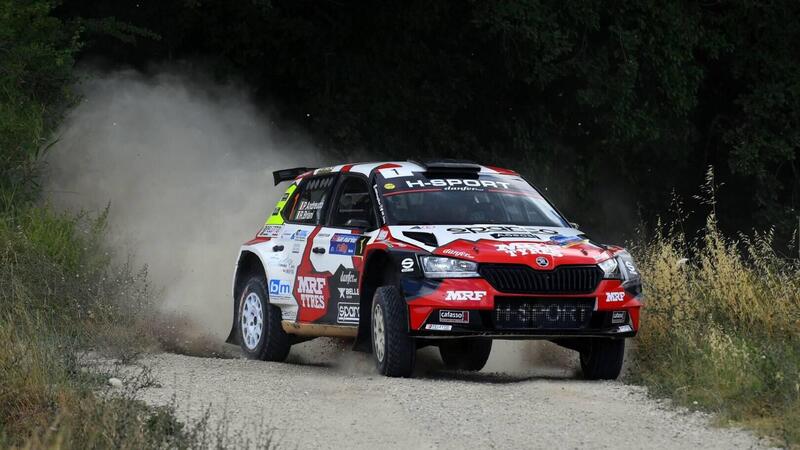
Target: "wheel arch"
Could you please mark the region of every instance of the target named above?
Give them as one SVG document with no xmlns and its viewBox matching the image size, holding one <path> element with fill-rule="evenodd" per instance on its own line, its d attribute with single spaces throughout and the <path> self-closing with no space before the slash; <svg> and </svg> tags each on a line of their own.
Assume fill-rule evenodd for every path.
<svg viewBox="0 0 800 450">
<path fill-rule="evenodd" d="M 373 297 L 377 288 L 390 282 L 395 282 L 392 270 L 393 266 L 392 259 L 388 252 L 382 249 L 377 249 L 369 253 L 365 263 L 362 278 L 360 292 L 359 323 L 357 334 L 353 349 L 359 351 L 370 353 L 372 349 L 371 344 L 371 325 L 369 320 Z"/>
<path fill-rule="evenodd" d="M 262 276 L 266 283 L 267 279 L 267 275 L 264 264 L 258 254 L 249 250 L 242 250 L 238 258 L 233 283 L 232 295 L 233 299 L 232 320 L 231 330 L 225 342 L 232 344 L 238 344 L 238 337 L 236 333 L 236 316 L 239 306 L 239 300 L 244 289 L 246 282 L 251 276 L 258 275 Z"/>
</svg>

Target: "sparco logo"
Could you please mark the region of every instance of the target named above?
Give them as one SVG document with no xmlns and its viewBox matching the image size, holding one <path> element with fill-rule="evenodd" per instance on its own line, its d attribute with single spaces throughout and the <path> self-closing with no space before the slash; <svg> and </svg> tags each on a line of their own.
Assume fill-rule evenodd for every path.
<svg viewBox="0 0 800 450">
<path fill-rule="evenodd" d="M 464 311 L 442 310 L 439 313 L 439 321 L 446 323 L 469 323 L 469 311 Z"/>
<path fill-rule="evenodd" d="M 447 301 L 481 301 L 486 295 L 486 291 L 447 291 L 445 299 Z"/>
<path fill-rule="evenodd" d="M 299 276 L 297 284 L 297 291 L 300 295 L 301 303 L 302 307 L 314 309 L 325 309 L 326 307 L 323 292 L 326 282 L 326 278 Z"/>
<path fill-rule="evenodd" d="M 353 323 L 357 324 L 359 321 L 359 314 L 360 308 L 358 303 L 347 303 L 339 302 L 338 306 L 337 323 Z"/>
</svg>

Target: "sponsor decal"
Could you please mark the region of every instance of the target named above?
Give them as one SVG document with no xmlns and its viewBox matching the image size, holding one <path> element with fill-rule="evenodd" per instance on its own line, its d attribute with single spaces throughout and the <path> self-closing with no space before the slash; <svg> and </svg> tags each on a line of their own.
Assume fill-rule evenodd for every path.
<svg viewBox="0 0 800 450">
<path fill-rule="evenodd" d="M 304 241 L 307 239 L 309 232 L 305 230 L 297 230 L 291 237 L 292 240 L 299 241 Z"/>
<path fill-rule="evenodd" d="M 637 269 L 636 268 L 634 264 L 630 261 L 625 261 L 625 265 L 630 274 L 634 275 L 638 275 Z"/>
<path fill-rule="evenodd" d="M 342 300 L 354 300 L 359 298 L 358 275 L 356 270 L 340 265 L 330 281 L 330 289 L 331 295 L 338 295 L 337 299 Z"/>
<path fill-rule="evenodd" d="M 330 254 L 343 255 L 347 255 L 351 256 L 357 253 L 357 246 L 360 236 L 348 234 L 337 234 L 332 235 L 329 251 Z"/>
<path fill-rule="evenodd" d="M 448 331 L 452 330 L 452 325 L 434 324 L 426 324 L 425 327 L 426 330 L 443 331 Z"/>
<path fill-rule="evenodd" d="M 269 294 L 272 296 L 291 296 L 291 284 L 287 281 L 276 279 L 272 279 L 269 283 Z"/>
<path fill-rule="evenodd" d="M 468 291 L 464 290 L 462 291 L 446 291 L 445 297 L 445 301 L 480 301 L 486 296 L 487 292 L 485 291 Z"/>
<path fill-rule="evenodd" d="M 344 269 L 339 277 L 339 282 L 346 284 L 357 284 L 357 275 L 355 270 L 349 269 Z"/>
<path fill-rule="evenodd" d="M 337 308 L 337 323 L 352 324 L 358 324 L 359 320 L 359 313 L 360 307 L 358 303 L 353 303 L 339 302 Z"/>
<path fill-rule="evenodd" d="M 475 258 L 475 256 L 467 252 L 458 250 L 450 249 L 446 249 L 442 251 L 442 254 L 455 257 L 473 259 Z"/>
<path fill-rule="evenodd" d="M 469 323 L 469 311 L 442 310 L 439 310 L 439 321 L 449 323 Z"/>
<path fill-rule="evenodd" d="M 496 245 L 497 250 L 505 253 L 512 257 L 531 255 L 549 255 L 555 257 L 559 257 L 563 256 L 559 248 L 553 246 L 540 243 L 528 242 L 514 242 L 512 243 Z"/>
<path fill-rule="evenodd" d="M 256 236 L 261 237 L 265 237 L 272 238 L 280 236 L 282 225 L 266 225 L 260 230 Z"/>
<path fill-rule="evenodd" d="M 297 313 L 296 309 L 282 309 L 281 313 L 282 317 L 282 320 L 287 320 L 294 321 L 296 318 Z"/>
<path fill-rule="evenodd" d="M 380 241 L 385 240 L 388 236 L 388 230 L 384 229 L 383 229 L 379 231 L 377 235 L 376 240 Z"/>
<path fill-rule="evenodd" d="M 384 185 L 384 189 L 389 190 L 394 190 L 396 187 L 397 186 L 393 183 L 385 183 Z"/>
<path fill-rule="evenodd" d="M 414 262 L 413 258 L 406 258 L 401 261 L 401 272 L 405 273 L 414 271 Z"/>
<path fill-rule="evenodd" d="M 617 331 L 621 333 L 629 332 L 633 331 L 632 327 L 629 325 L 623 325 L 619 327 Z"/>
<path fill-rule="evenodd" d="M 284 193 L 280 199 L 279 202 L 284 202 L 288 200 L 290 194 L 288 191 Z"/>
<path fill-rule="evenodd" d="M 546 257 L 542 256 L 540 256 L 535 259 L 536 263 L 541 267 L 545 267 L 549 266 L 549 261 Z"/>
<path fill-rule="evenodd" d="M 624 323 L 626 318 L 626 312 L 624 311 L 613 311 L 612 314 L 612 318 L 611 323 L 613 324 Z"/>
<path fill-rule="evenodd" d="M 495 239 L 513 238 L 522 239 L 533 239 L 542 240 L 539 236 L 533 234 L 527 233 L 491 233 L 490 236 Z"/>
<path fill-rule="evenodd" d="M 606 292 L 606 302 L 622 302 L 624 299 L 624 292 Z"/>
<path fill-rule="evenodd" d="M 519 226 L 474 226 L 470 227 L 459 227 L 447 228 L 447 231 L 454 234 L 480 234 L 496 232 L 527 232 L 526 228 Z"/>
<path fill-rule="evenodd" d="M 359 289 L 352 287 L 338 287 L 339 295 L 339 299 L 345 299 L 350 300 L 354 298 L 359 296 Z"/>
<path fill-rule="evenodd" d="M 373 189 L 375 193 L 379 212 L 381 216 L 381 218 L 385 223 L 386 219 L 385 211 L 378 189 L 378 185 L 374 183 L 373 188 Z"/>
<path fill-rule="evenodd" d="M 415 225 L 417 226 L 413 226 L 409 229 L 414 230 L 433 230 L 437 228 L 435 225 Z"/>
<path fill-rule="evenodd" d="M 486 188 L 496 188 L 509 189 L 511 183 L 487 180 L 465 179 L 432 179 L 430 180 L 406 180 L 406 183 L 409 188 L 440 187 L 448 189 L 456 188 L 460 190 L 466 190 Z"/>
<path fill-rule="evenodd" d="M 311 276 L 301 276 L 297 278 L 297 292 L 300 294 L 301 306 L 306 308 L 317 309 L 326 309 L 326 304 L 323 291 L 326 285 L 326 279 L 324 278 Z"/>
<path fill-rule="evenodd" d="M 573 236 L 554 235 L 550 237 L 550 244 L 568 247 L 587 242 L 587 240 L 577 235 Z"/>
<path fill-rule="evenodd" d="M 264 237 L 273 238 L 277 237 L 280 233 L 282 226 L 280 225 L 265 225 L 256 236 L 260 237 Z"/>
</svg>

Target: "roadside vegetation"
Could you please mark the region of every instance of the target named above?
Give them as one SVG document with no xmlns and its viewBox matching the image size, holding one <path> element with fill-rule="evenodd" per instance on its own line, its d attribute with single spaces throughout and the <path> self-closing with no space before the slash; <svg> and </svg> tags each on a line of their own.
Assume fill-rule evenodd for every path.
<svg viewBox="0 0 800 450">
<path fill-rule="evenodd" d="M 74 83 L 73 72 L 74 59 L 86 31 L 100 26 L 123 37 L 139 31 L 109 22 L 64 22 L 51 15 L 54 2 L 0 0 L 0 343 L 0 448 L 192 448 L 237 446 L 223 433 L 210 430 L 206 420 L 187 426 L 176 420 L 172 408 L 152 408 L 135 399 L 138 390 L 153 384 L 146 369 L 122 365 L 134 362 L 139 354 L 158 346 L 151 328 L 156 297 L 148 284 L 146 271 L 123 262 L 103 245 L 107 212 L 74 215 L 56 212 L 44 203 L 39 188 L 42 155 L 48 148 L 63 112 L 76 101 L 68 88 Z M 108 386 L 111 377 L 119 377 L 117 387 Z"/>
<path fill-rule="evenodd" d="M 715 412 L 722 423 L 748 427 L 776 439 L 778 444 L 794 448 L 800 447 L 800 262 L 798 258 L 797 235 L 785 254 L 776 252 L 771 231 L 729 240 L 719 232 L 715 207 L 713 175 L 710 171 L 702 200 L 713 208 L 702 233 L 694 240 L 685 234 L 679 221 L 649 239 L 637 249 L 640 268 L 647 284 L 643 326 L 638 338 L 635 362 L 629 376 L 630 380 L 647 385 L 655 395 L 669 396 L 687 407 Z M 679 209 L 677 217 L 686 217 Z"/>
</svg>

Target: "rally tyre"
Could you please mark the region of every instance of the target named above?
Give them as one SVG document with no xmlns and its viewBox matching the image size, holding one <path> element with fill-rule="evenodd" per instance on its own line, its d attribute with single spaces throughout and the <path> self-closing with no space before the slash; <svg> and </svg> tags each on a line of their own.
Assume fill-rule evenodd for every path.
<svg viewBox="0 0 800 450">
<path fill-rule="evenodd" d="M 445 366 L 449 369 L 471 371 L 480 371 L 485 365 L 490 355 L 492 347 L 492 339 L 472 338 L 470 339 L 463 339 L 449 340 L 441 343 L 439 347 L 439 351 Z"/>
<path fill-rule="evenodd" d="M 625 339 L 592 338 L 580 353 L 580 360 L 584 378 L 592 380 L 614 380 L 619 376 L 623 363 L 624 357 Z"/>
<path fill-rule="evenodd" d="M 414 368 L 416 353 L 416 344 L 408 333 L 408 310 L 405 300 L 395 286 L 382 286 L 377 289 L 374 295 L 371 311 L 371 333 L 373 348 L 373 352 L 378 370 L 381 374 L 391 377 L 411 377 Z"/>
<path fill-rule="evenodd" d="M 265 288 L 265 282 L 262 277 L 256 276 L 248 280 L 240 298 L 237 319 L 237 329 L 240 345 L 247 358 L 268 361 L 284 361 L 288 355 L 290 348 L 289 336 L 284 331 L 281 324 L 281 312 L 278 307 L 269 303 Z"/>
</svg>

